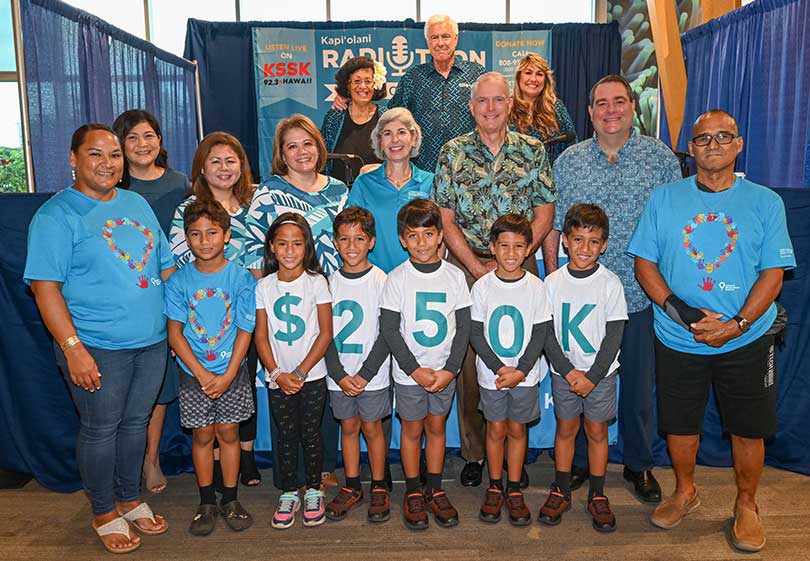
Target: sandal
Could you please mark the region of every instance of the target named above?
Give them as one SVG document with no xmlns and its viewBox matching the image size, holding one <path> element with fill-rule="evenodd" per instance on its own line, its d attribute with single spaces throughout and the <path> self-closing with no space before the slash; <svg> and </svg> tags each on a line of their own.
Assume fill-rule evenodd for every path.
<svg viewBox="0 0 810 561">
<path fill-rule="evenodd" d="M 157 494 L 163 491 L 167 486 L 167 480 L 160 467 L 159 461 L 154 465 L 149 459 L 145 459 L 142 472 L 146 488 L 153 494 Z"/>
<path fill-rule="evenodd" d="M 159 535 L 164 533 L 168 530 L 169 526 L 165 519 L 158 515 L 160 523 L 147 503 L 143 502 L 137 506 L 125 513 L 118 512 L 124 520 L 132 524 L 136 531 L 145 535 Z M 157 528 L 149 528 L 138 522 L 145 519 L 149 519 L 153 524 L 162 524 Z"/>
<path fill-rule="evenodd" d="M 133 536 L 130 533 L 130 526 L 123 517 L 119 517 L 98 527 L 93 524 L 91 525 L 99 537 L 107 551 L 114 554 L 123 554 L 131 552 L 139 548 L 142 542 L 138 541 L 132 541 Z M 119 547 L 114 547 L 103 539 L 106 535 L 125 535 L 130 541 L 129 546 Z"/>
<path fill-rule="evenodd" d="M 243 485 L 248 486 L 257 486 L 261 484 L 262 480 L 262 476 L 256 465 L 254 451 L 252 450 L 240 450 L 240 480 Z"/>
</svg>

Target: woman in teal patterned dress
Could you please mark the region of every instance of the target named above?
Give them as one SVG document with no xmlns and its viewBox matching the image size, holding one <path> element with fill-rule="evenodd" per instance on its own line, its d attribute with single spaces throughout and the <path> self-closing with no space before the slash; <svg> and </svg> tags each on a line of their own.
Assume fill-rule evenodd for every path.
<svg viewBox="0 0 810 561">
<path fill-rule="evenodd" d="M 280 121 L 276 129 L 272 154 L 272 176 L 258 187 L 247 216 L 247 238 L 245 246 L 245 263 L 248 268 L 260 272 L 263 266 L 265 237 L 270 226 L 277 216 L 285 212 L 294 212 L 303 215 L 311 228 L 318 260 L 324 273 L 329 276 L 340 267 L 341 261 L 333 242 L 333 220 L 346 204 L 348 189 L 344 183 L 321 173 L 325 166 L 327 150 L 320 132 L 312 120 L 300 113 Z M 339 428 L 327 403 L 321 426 L 323 453 L 324 482 L 329 485 L 338 484 L 333 474 L 337 459 Z M 276 433 L 271 416 L 271 434 L 275 465 Z M 299 478 L 303 485 L 303 473 L 300 469 Z"/>
<path fill-rule="evenodd" d="M 549 163 L 553 166 L 556 159 L 566 148 L 578 141 L 572 120 L 564 104 L 556 95 L 554 75 L 548 63 L 543 57 L 533 53 L 527 55 L 520 61 L 515 78 L 512 109 L 510 117 L 510 126 L 521 133 L 533 136 L 545 142 L 570 132 L 570 140 L 546 143 L 545 147 L 549 158 Z"/>
<path fill-rule="evenodd" d="M 215 132 L 207 135 L 199 144 L 192 163 L 192 195 L 179 205 L 175 213 L 170 234 L 170 244 L 177 267 L 181 268 L 195 259 L 187 245 L 183 224 L 184 209 L 195 199 L 217 200 L 230 215 L 231 238 L 225 249 L 225 257 L 244 267 L 244 243 L 246 238 L 248 210 L 253 200 L 255 189 L 247 156 L 239 140 L 226 132 Z M 261 475 L 256 466 L 253 448 L 257 428 L 255 415 L 240 424 L 240 446 L 242 450 L 240 464 L 241 480 L 244 485 L 254 486 L 261 483 Z M 248 356 L 248 367 L 256 370 L 257 356 L 252 346 Z M 215 484 L 219 482 L 218 460 L 215 464 Z M 253 387 L 254 407 L 256 399 L 254 383 Z M 218 459 L 218 449 L 214 452 Z"/>
</svg>

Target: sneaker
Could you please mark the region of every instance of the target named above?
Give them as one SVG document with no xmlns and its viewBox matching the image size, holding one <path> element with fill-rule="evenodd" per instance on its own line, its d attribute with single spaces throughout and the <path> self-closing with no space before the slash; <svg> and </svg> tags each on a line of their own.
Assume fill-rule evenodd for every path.
<svg viewBox="0 0 810 561">
<path fill-rule="evenodd" d="M 600 532 L 613 532 L 616 528 L 616 519 L 610 508 L 608 498 L 602 495 L 597 495 L 589 498 L 587 509 L 591 516 L 594 529 Z"/>
<path fill-rule="evenodd" d="M 479 511 L 479 519 L 484 522 L 489 523 L 495 523 L 499 522 L 504 504 L 504 500 L 503 491 L 497 487 L 491 486 L 486 490 L 485 495 L 484 502 Z"/>
<path fill-rule="evenodd" d="M 339 485 L 337 478 L 334 472 L 322 472 L 321 477 L 321 487 L 338 487 Z"/>
<path fill-rule="evenodd" d="M 506 507 L 509 514 L 509 522 L 514 526 L 525 526 L 531 524 L 531 515 L 529 510 L 525 503 L 523 493 L 519 491 L 509 492 L 506 498 Z"/>
<path fill-rule="evenodd" d="M 458 512 L 452 505 L 444 490 L 434 492 L 431 496 L 426 497 L 427 502 L 433 512 L 435 521 L 439 526 L 447 528 L 455 526 L 459 524 Z"/>
<path fill-rule="evenodd" d="M 686 498 L 681 495 L 674 492 L 671 496 L 656 507 L 650 518 L 651 523 L 656 526 L 663 529 L 671 529 L 677 526 L 687 514 L 694 512 L 701 504 L 696 487 L 694 493 L 691 498 Z"/>
<path fill-rule="evenodd" d="M 370 502 L 367 517 L 370 523 L 379 523 L 387 521 L 390 517 L 390 496 L 388 490 L 384 488 L 377 487 L 372 489 L 370 495 Z"/>
<path fill-rule="evenodd" d="M 362 500 L 363 496 L 362 490 L 356 490 L 343 486 L 333 500 L 326 506 L 325 515 L 328 519 L 335 521 L 343 520 L 347 515 L 350 509 Z"/>
<path fill-rule="evenodd" d="M 420 530 L 427 529 L 429 524 L 426 509 L 426 504 L 424 496 L 421 492 L 414 492 L 405 495 L 403 506 L 403 515 L 405 526 L 412 530 Z"/>
<path fill-rule="evenodd" d="M 752 510 L 745 508 L 735 507 L 734 512 L 734 521 L 732 529 L 732 543 L 734 547 L 742 551 L 751 552 L 757 552 L 763 549 L 766 541 L 765 533 L 761 523 L 761 519 L 757 510 Z"/>
<path fill-rule="evenodd" d="M 271 527 L 278 529 L 285 529 L 291 527 L 294 522 L 296 513 L 300 507 L 300 498 L 297 491 L 290 491 L 281 494 L 276 510 L 271 521 Z"/>
<path fill-rule="evenodd" d="M 552 486 L 551 490 L 547 499 L 540 511 L 539 517 L 539 521 L 545 524 L 553 526 L 558 525 L 561 521 L 563 514 L 571 508 L 571 497 L 563 494 L 557 486 Z"/>
<path fill-rule="evenodd" d="M 304 501 L 303 524 L 308 527 L 317 526 L 323 523 L 325 520 L 324 493 L 319 489 L 308 489 L 304 496 Z"/>
</svg>

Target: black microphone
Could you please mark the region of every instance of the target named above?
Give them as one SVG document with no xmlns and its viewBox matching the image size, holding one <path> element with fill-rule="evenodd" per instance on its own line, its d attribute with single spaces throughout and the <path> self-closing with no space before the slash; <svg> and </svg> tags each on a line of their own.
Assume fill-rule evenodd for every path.
<svg viewBox="0 0 810 561">
<path fill-rule="evenodd" d="M 554 136 L 542 141 L 546 145 L 554 143 L 563 143 L 572 142 L 575 140 L 576 136 L 574 132 L 569 131 L 569 132 L 564 133 Z"/>
<path fill-rule="evenodd" d="M 353 160 L 359 160 L 361 163 L 361 165 L 364 165 L 363 159 L 359 155 L 348 153 L 327 153 L 327 160 L 340 160 L 346 162 Z"/>
</svg>

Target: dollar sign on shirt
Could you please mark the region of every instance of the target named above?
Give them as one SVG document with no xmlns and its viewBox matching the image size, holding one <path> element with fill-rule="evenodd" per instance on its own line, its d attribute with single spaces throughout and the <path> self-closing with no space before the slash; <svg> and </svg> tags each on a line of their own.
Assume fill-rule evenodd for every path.
<svg viewBox="0 0 810 561">
<path fill-rule="evenodd" d="M 301 317 L 292 313 L 292 307 L 297 306 L 301 303 L 302 299 L 287 292 L 284 296 L 278 298 L 274 304 L 273 310 L 278 320 L 285 323 L 285 330 L 279 330 L 275 332 L 276 339 L 280 341 L 285 342 L 290 346 L 304 335 L 305 323 Z"/>
</svg>

